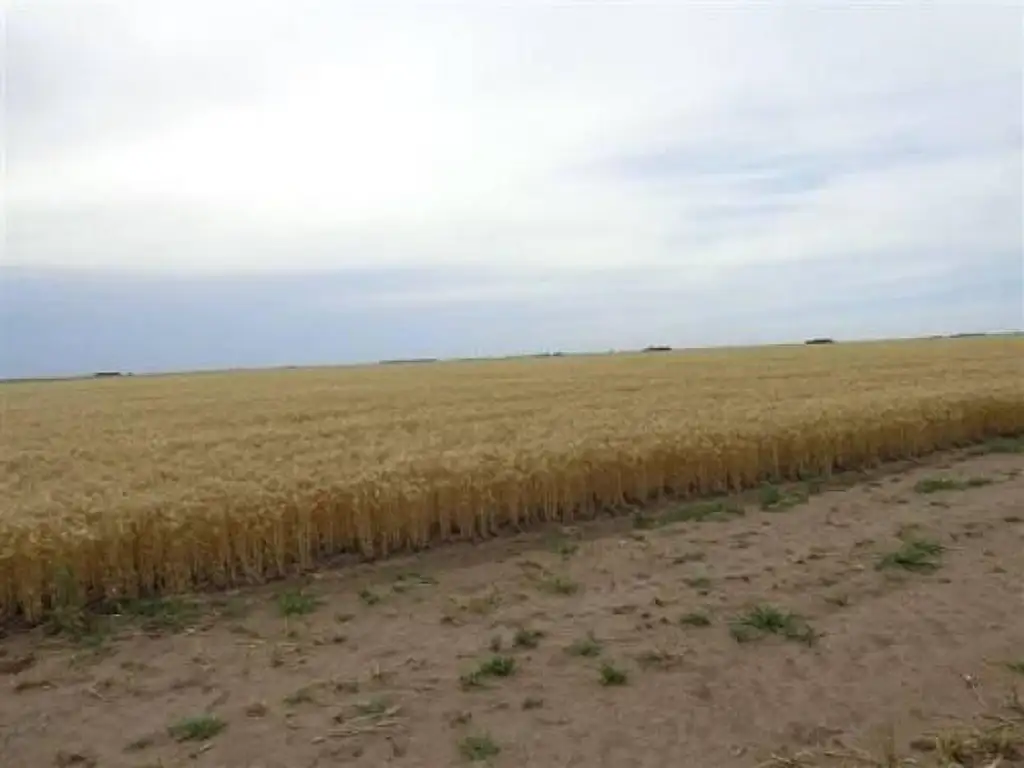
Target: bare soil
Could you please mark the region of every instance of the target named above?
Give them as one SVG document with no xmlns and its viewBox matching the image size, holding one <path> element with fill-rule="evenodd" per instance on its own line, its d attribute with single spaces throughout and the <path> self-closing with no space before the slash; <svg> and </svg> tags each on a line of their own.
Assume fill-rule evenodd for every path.
<svg viewBox="0 0 1024 768">
<path fill-rule="evenodd" d="M 74 639 L 75 619 L 0 639 L 0 764 L 3 768 L 84 767 L 310 768 L 337 765 L 430 767 L 489 761 L 494 766 L 724 766 L 871 765 L 893 749 L 926 765 L 940 763 L 932 733 L 960 725 L 990 730 L 1005 725 L 1002 766 L 1024 764 L 1010 737 L 1024 717 L 1013 688 L 1024 692 L 1024 456 L 956 453 L 816 488 L 797 486 L 702 505 L 671 503 L 625 517 L 446 548 L 374 564 L 346 565 L 282 583 L 220 595 L 125 605 L 123 617 L 93 617 Z"/>
</svg>

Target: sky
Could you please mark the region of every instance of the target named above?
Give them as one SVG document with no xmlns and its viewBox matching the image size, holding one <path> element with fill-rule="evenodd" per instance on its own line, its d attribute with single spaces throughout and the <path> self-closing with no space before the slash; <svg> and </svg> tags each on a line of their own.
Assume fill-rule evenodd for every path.
<svg viewBox="0 0 1024 768">
<path fill-rule="evenodd" d="M 344 363 L 385 359 L 785 342 L 820 336 L 851 340 L 1024 327 L 1024 194 L 1022 190 L 1022 11 L 1017 3 L 770 4 L 744 8 L 734 3 L 347 2 L 14 0 L 3 13 L 4 248 L 0 257 L 0 377 Z"/>
</svg>

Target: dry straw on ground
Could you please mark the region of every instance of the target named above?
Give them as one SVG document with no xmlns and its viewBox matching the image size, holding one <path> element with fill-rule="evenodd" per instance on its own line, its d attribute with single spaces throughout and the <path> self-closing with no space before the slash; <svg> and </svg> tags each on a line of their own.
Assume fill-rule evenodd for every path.
<svg viewBox="0 0 1024 768">
<path fill-rule="evenodd" d="M 663 494 L 698 495 L 917 455 L 950 445 L 1024 431 L 1024 340 L 992 339 L 777 348 L 622 356 L 203 375 L 4 385 L 0 451 L 0 615 L 37 619 L 66 591 L 92 599 L 262 580 L 344 550 L 379 555 L 446 539 L 488 535 L 505 525 L 588 516 L 603 507 Z"/>
</svg>

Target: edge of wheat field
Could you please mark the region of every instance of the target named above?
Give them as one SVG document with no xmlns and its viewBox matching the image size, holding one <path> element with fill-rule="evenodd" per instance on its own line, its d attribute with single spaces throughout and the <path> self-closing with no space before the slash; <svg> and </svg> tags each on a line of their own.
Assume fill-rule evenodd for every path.
<svg viewBox="0 0 1024 768">
<path fill-rule="evenodd" d="M 369 472 L 356 479 L 258 496 L 211 498 L 183 509 L 155 503 L 139 506 L 131 516 L 99 515 L 72 529 L 61 517 L 26 522 L 0 516 L 0 620 L 17 617 L 34 624 L 61 601 L 127 598 L 257 583 L 314 566 L 327 557 L 353 551 L 371 559 L 453 540 L 483 537 L 542 521 L 585 519 L 624 504 L 635 504 L 666 496 L 684 498 L 752 488 L 764 483 L 827 476 L 835 471 L 864 469 L 884 461 L 913 458 L 939 450 L 1024 433 L 1024 394 L 1014 381 L 1001 380 L 980 392 L 922 390 L 919 396 L 892 401 L 883 393 L 846 402 L 832 400 L 797 417 L 766 423 L 732 425 L 697 433 L 627 434 L 598 446 L 567 446 L 564 451 L 502 461 L 492 458 L 452 473 L 441 460 L 398 477 Z"/>
</svg>

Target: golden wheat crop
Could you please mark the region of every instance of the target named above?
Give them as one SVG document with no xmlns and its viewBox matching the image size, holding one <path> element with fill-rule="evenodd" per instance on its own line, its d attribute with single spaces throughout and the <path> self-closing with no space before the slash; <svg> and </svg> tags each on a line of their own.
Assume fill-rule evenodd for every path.
<svg viewBox="0 0 1024 768">
<path fill-rule="evenodd" d="M 990 435 L 1024 432 L 1024 340 L 992 339 L 705 351 L 701 352 L 195 375 L 0 386 L 0 614 L 39 618 L 68 574 L 89 597 L 129 596 L 255 581 L 307 566 L 326 554 L 356 550 L 373 556 L 449 538 L 488 535 L 504 525 L 586 516 L 597 508 L 664 492 L 699 494 L 913 455 Z"/>
</svg>

